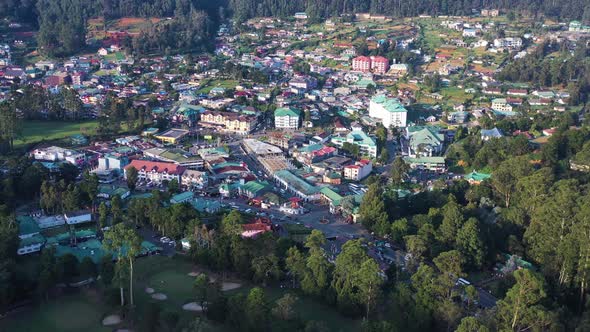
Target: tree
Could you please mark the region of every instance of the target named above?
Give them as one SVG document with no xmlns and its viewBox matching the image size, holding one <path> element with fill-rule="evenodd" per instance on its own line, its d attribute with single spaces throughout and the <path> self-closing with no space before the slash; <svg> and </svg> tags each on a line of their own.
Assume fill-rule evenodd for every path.
<svg viewBox="0 0 590 332">
<path fill-rule="evenodd" d="M 384 281 L 380 274 L 381 271 L 378 265 L 372 258 L 367 258 L 361 265 L 357 272 L 357 278 L 356 287 L 358 287 L 360 300 L 366 307 L 366 314 L 365 319 L 369 319 L 372 307 L 375 303 L 381 291 L 381 286 Z"/>
<path fill-rule="evenodd" d="M 459 251 L 455 250 L 450 250 L 452 251 L 443 252 L 433 260 L 434 263 L 440 272 L 441 274 L 439 278 L 443 294 L 446 293 L 446 297 L 449 299 L 451 298 L 452 290 L 456 283 L 457 279 L 464 276 L 462 269 L 463 259 Z"/>
<path fill-rule="evenodd" d="M 492 186 L 495 190 L 503 202 L 505 207 L 509 207 L 511 202 L 512 196 L 515 191 L 518 180 L 528 175 L 533 171 L 530 163 L 526 156 L 521 156 L 519 157 L 513 157 L 501 163 L 500 165 L 493 174 L 491 181 Z"/>
<path fill-rule="evenodd" d="M 307 238 L 305 245 L 309 250 L 309 254 L 305 266 L 304 274 L 301 280 L 301 286 L 304 293 L 318 296 L 323 294 L 330 282 L 329 276 L 330 278 L 331 265 L 327 260 L 322 246 L 325 244 L 326 240 L 322 232 L 314 229 Z"/>
<path fill-rule="evenodd" d="M 413 271 L 422 261 L 424 253 L 428 250 L 427 244 L 420 236 L 416 235 L 409 235 L 404 238 L 405 242 L 407 251 L 410 256 L 410 259 L 407 266 L 410 271 Z"/>
<path fill-rule="evenodd" d="M 246 299 L 245 311 L 246 317 L 247 326 L 252 330 L 257 331 L 266 329 L 268 322 L 268 312 L 269 314 L 268 302 L 265 295 L 263 289 L 256 287 L 251 289 Z"/>
<path fill-rule="evenodd" d="M 112 225 L 115 225 L 122 222 L 123 220 L 123 216 L 122 203 L 121 199 L 119 195 L 114 195 L 111 200 L 111 209 L 110 207 L 112 218 Z"/>
<path fill-rule="evenodd" d="M 399 157 L 396 157 L 392 164 L 391 169 L 391 179 L 394 185 L 399 185 L 402 183 L 410 169 L 409 165 L 402 159 L 404 158 L 397 156 Z"/>
<path fill-rule="evenodd" d="M 210 281 L 206 274 L 199 274 L 201 275 L 197 276 L 193 284 L 193 288 L 195 289 L 197 295 L 196 296 L 197 304 L 198 302 L 202 309 L 203 308 L 205 307 L 205 304 L 207 300 L 207 295 Z"/>
<path fill-rule="evenodd" d="M 479 322 L 477 318 L 473 317 L 466 317 L 461 320 L 461 322 L 458 327 L 457 326 L 456 332 L 488 332 L 490 331 L 486 326 Z"/>
<path fill-rule="evenodd" d="M 273 253 L 269 255 L 259 256 L 254 258 L 251 263 L 254 274 L 254 279 L 260 282 L 261 280 L 265 287 L 267 282 L 273 279 L 278 279 L 280 275 L 280 271 L 278 259 Z"/>
<path fill-rule="evenodd" d="M 301 282 L 301 286 L 304 293 L 318 296 L 323 294 L 329 285 L 330 283 L 330 278 L 331 264 L 326 258 L 322 249 L 311 249 L 306 264 L 306 271 Z"/>
<path fill-rule="evenodd" d="M 100 270 L 99 270 L 102 283 L 105 285 L 109 286 L 111 284 L 115 274 L 115 265 L 114 265 L 111 257 L 107 256 L 103 256 L 100 263 Z"/>
<path fill-rule="evenodd" d="M 483 262 L 485 251 L 484 244 L 481 238 L 477 219 L 470 217 L 457 234 L 456 244 L 458 249 L 466 260 L 467 265 L 473 268 L 480 268 Z"/>
<path fill-rule="evenodd" d="M 280 298 L 275 302 L 275 306 L 272 310 L 272 314 L 277 318 L 281 320 L 286 321 L 292 320 L 296 318 L 296 312 L 294 308 L 295 303 L 298 301 L 298 297 L 290 293 L 287 293 Z"/>
<path fill-rule="evenodd" d="M 361 244 L 360 240 L 350 240 L 343 245 L 341 253 L 336 257 L 333 275 L 332 286 L 336 294 L 338 304 L 341 309 L 354 313 L 357 306 L 364 302 L 359 298 L 359 290 L 358 286 L 361 284 L 358 272 L 361 268 L 362 264 L 369 258 Z M 372 267 L 368 265 L 364 268 L 368 270 Z"/>
<path fill-rule="evenodd" d="M 241 214 L 236 210 L 232 210 L 229 214 L 224 217 L 221 222 L 220 229 L 222 234 L 232 237 L 241 234 L 242 230 L 242 226 L 243 220 Z"/>
<path fill-rule="evenodd" d="M 174 194 L 178 193 L 180 189 L 179 187 L 179 183 L 177 179 L 172 179 L 172 180 L 168 182 L 168 192 L 172 194 Z"/>
<path fill-rule="evenodd" d="M 57 273 L 61 279 L 67 282 L 71 281 L 71 279 L 78 275 L 79 269 L 79 263 L 77 259 L 74 255 L 70 254 L 65 254 L 57 259 Z"/>
<path fill-rule="evenodd" d="M 135 190 L 136 186 L 139 176 L 138 171 L 135 167 L 131 166 L 125 170 L 125 173 L 127 185 L 130 191 L 131 191 Z"/>
<path fill-rule="evenodd" d="M 321 249 L 324 244 L 326 243 L 326 239 L 322 232 L 320 230 L 314 229 L 313 229 L 307 238 L 305 245 L 305 247 L 309 248 L 311 250 L 317 250 Z"/>
<path fill-rule="evenodd" d="M 96 275 L 96 266 L 95 264 L 90 257 L 84 257 L 84 258 L 80 264 L 79 269 L 81 277 L 82 276 L 94 278 Z"/>
<path fill-rule="evenodd" d="M 287 252 L 287 256 L 285 259 L 285 266 L 291 277 L 293 281 L 293 287 L 295 287 L 295 281 L 300 282 L 304 276 L 306 272 L 306 262 L 305 258 L 301 252 L 295 247 L 290 247 Z"/>
<path fill-rule="evenodd" d="M 382 197 L 382 191 L 380 188 L 378 183 L 372 183 L 369 187 L 363 198 L 363 199 L 359 207 L 359 217 L 364 226 L 369 229 L 373 229 L 374 225 L 383 224 L 388 222 L 388 217 Z"/>
<path fill-rule="evenodd" d="M 17 113 L 14 106 L 8 103 L 0 103 L 0 146 L 7 146 L 8 150 L 12 151 L 14 147 L 14 141 L 20 134 L 22 129 L 21 126 L 21 121 L 17 117 Z"/>
<path fill-rule="evenodd" d="M 546 297 L 544 282 L 543 278 L 539 275 L 527 269 L 522 269 L 514 272 L 516 283 L 507 293 L 504 299 L 498 302 L 498 314 L 499 324 L 502 329 L 509 329 L 513 331 L 522 331 L 534 329 L 542 330 L 552 323 L 552 319 L 544 307 L 538 303 Z"/>
<path fill-rule="evenodd" d="M 45 297 L 46 301 L 47 299 L 49 289 L 54 286 L 56 282 L 56 267 L 55 248 L 46 248 L 41 252 L 40 265 L 40 274 L 38 278 L 38 292 Z"/>
<path fill-rule="evenodd" d="M 63 203 L 64 211 L 67 212 L 75 211 L 79 209 L 81 204 L 81 192 L 79 186 L 77 186 L 69 185 L 67 190 L 63 198 Z"/>
<path fill-rule="evenodd" d="M 121 263 L 123 260 L 127 260 L 129 271 L 129 278 L 130 306 L 134 307 L 133 288 L 133 263 L 135 259 L 141 252 L 141 239 L 133 229 L 121 223 L 115 225 L 105 233 L 103 243 L 104 251 L 116 253 L 117 258 Z M 123 286 L 120 284 L 121 298 L 123 299 Z M 123 305 L 123 301 L 122 301 L 121 305 Z"/>
<path fill-rule="evenodd" d="M 443 220 L 441 225 L 439 229 L 439 233 L 438 235 L 441 241 L 449 245 L 455 242 L 458 230 L 462 227 L 464 220 L 463 214 L 459 205 L 454 198 L 454 196 L 450 196 L 449 202 L 442 208 L 443 216 Z"/>
<path fill-rule="evenodd" d="M 400 243 L 402 242 L 404 237 L 408 234 L 409 230 L 408 221 L 406 218 L 402 218 L 395 221 L 391 224 L 390 234 L 391 236 L 391 240 L 396 243 Z"/>
<path fill-rule="evenodd" d="M 102 229 L 106 227 L 108 223 L 108 216 L 109 210 L 105 202 L 101 202 L 98 209 L 98 225 L 100 229 Z"/>
</svg>

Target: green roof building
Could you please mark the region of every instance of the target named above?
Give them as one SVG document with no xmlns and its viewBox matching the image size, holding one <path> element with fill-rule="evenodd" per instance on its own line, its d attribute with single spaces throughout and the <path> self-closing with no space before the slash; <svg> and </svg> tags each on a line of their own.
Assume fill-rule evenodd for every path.
<svg viewBox="0 0 590 332">
<path fill-rule="evenodd" d="M 23 255 L 32 253 L 40 251 L 46 241 L 44 237 L 40 233 L 40 229 L 36 221 L 30 216 L 23 215 L 15 217 L 19 227 L 19 246 L 17 250 L 17 255 Z"/>
<path fill-rule="evenodd" d="M 258 197 L 269 191 L 270 191 L 271 187 L 269 183 L 265 181 L 261 182 L 257 181 L 250 181 L 239 186 L 238 189 L 239 194 L 251 198 Z"/>
<path fill-rule="evenodd" d="M 332 138 L 331 142 L 339 147 L 343 147 L 344 143 L 348 143 L 359 146 L 360 153 L 367 156 L 372 158 L 376 158 L 377 154 L 377 146 L 376 142 L 374 138 L 369 136 L 363 131 L 353 131 L 344 136 L 337 136 Z"/>
<path fill-rule="evenodd" d="M 369 109 L 369 116 L 373 118 L 380 119 L 386 128 L 390 128 L 391 126 L 398 127 L 406 127 L 407 121 L 407 110 L 397 98 L 391 98 L 384 95 L 377 95 L 370 100 Z"/>
<path fill-rule="evenodd" d="M 281 108 L 277 108 L 274 113 L 275 121 L 275 128 L 291 129 L 295 129 L 299 128 L 301 117 L 301 113 L 299 110 L 291 108 Z"/>
<path fill-rule="evenodd" d="M 441 153 L 444 145 L 444 134 L 440 133 L 440 128 L 435 126 L 414 126 L 406 128 L 407 152 L 409 157 L 431 157 Z"/>
<path fill-rule="evenodd" d="M 179 204 L 193 200 L 194 196 L 194 193 L 191 191 L 187 191 L 175 195 L 170 198 L 170 203 L 173 204 Z"/>
<path fill-rule="evenodd" d="M 472 172 L 464 176 L 464 179 L 471 183 L 476 184 L 482 183 L 481 182 L 491 178 L 491 174 L 482 173 L 476 172 L 474 169 Z"/>
</svg>

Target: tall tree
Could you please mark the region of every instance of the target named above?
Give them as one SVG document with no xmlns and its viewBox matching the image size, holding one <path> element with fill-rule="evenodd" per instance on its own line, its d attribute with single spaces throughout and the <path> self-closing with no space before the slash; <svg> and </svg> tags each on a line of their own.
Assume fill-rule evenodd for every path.
<svg viewBox="0 0 590 332">
<path fill-rule="evenodd" d="M 541 276 L 527 269 L 522 269 L 514 272 L 516 283 L 507 293 L 504 299 L 498 302 L 498 311 L 499 327 L 502 329 L 508 329 L 514 331 L 522 331 L 534 329 L 543 330 L 547 329 L 553 322 L 553 317 L 540 303 L 546 296 L 544 281 Z"/>
<path fill-rule="evenodd" d="M 131 191 L 135 190 L 138 179 L 139 176 L 138 171 L 135 167 L 131 166 L 125 170 L 126 182 L 129 189 Z"/>
<path fill-rule="evenodd" d="M 119 262 L 126 260 L 129 268 L 129 290 L 130 306 L 134 307 L 133 284 L 133 265 L 134 261 L 141 251 L 141 239 L 134 230 L 122 223 L 120 223 L 115 225 L 104 234 L 103 246 L 106 251 L 115 253 Z M 123 291 L 122 284 L 120 288 L 122 295 Z"/>
</svg>

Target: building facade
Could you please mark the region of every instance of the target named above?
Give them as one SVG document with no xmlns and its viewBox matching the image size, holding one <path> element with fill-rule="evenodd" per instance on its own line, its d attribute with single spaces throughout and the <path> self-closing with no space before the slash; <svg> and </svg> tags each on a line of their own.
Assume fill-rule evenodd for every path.
<svg viewBox="0 0 590 332">
<path fill-rule="evenodd" d="M 160 184 L 164 181 L 170 181 L 176 179 L 181 184 L 181 176 L 184 172 L 185 168 L 174 163 L 158 162 L 143 160 L 134 160 L 124 168 L 125 172 L 124 175 L 127 179 L 128 170 L 133 167 L 138 171 L 138 181 L 152 182 L 156 184 Z"/>
<path fill-rule="evenodd" d="M 300 111 L 292 108 L 279 108 L 274 111 L 275 121 L 275 127 L 283 129 L 298 129 L 300 125 L 301 120 Z"/>
<path fill-rule="evenodd" d="M 398 127 L 406 127 L 407 121 L 407 110 L 398 99 L 386 97 L 385 95 L 378 95 L 371 99 L 369 107 L 369 116 L 375 118 L 380 119 L 385 127 L 390 128 L 391 126 Z"/>
</svg>

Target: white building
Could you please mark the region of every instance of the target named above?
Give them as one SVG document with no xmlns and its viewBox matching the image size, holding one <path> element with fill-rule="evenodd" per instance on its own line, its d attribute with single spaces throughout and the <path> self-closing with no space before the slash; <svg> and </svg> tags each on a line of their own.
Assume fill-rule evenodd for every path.
<svg viewBox="0 0 590 332">
<path fill-rule="evenodd" d="M 522 39 L 518 37 L 506 37 L 508 38 L 503 38 L 495 39 L 493 43 L 495 48 L 514 48 L 516 49 L 522 47 Z"/>
<path fill-rule="evenodd" d="M 391 126 L 398 127 L 406 127 L 407 121 L 407 111 L 398 99 L 386 97 L 385 95 L 377 95 L 371 99 L 369 107 L 369 116 L 375 118 L 380 119 L 386 128 L 390 128 Z"/>
<path fill-rule="evenodd" d="M 502 98 L 497 98 L 492 100 L 492 109 L 497 111 L 504 112 L 512 112 L 513 110 L 513 106 L 508 103 L 506 99 Z"/>
<path fill-rule="evenodd" d="M 35 149 L 32 153 L 35 160 L 48 161 L 54 162 L 59 161 L 66 161 L 74 165 L 79 165 L 85 161 L 85 155 L 76 151 L 62 148 L 55 146 L 51 146 L 51 147 L 39 149 Z"/>
<path fill-rule="evenodd" d="M 349 165 L 344 167 L 344 171 L 343 171 L 345 179 L 355 181 L 359 181 L 368 176 L 372 171 L 372 164 L 370 160 L 361 160 L 353 165 Z"/>
<path fill-rule="evenodd" d="M 128 170 L 133 167 L 138 171 L 138 181 L 142 181 L 151 182 L 155 184 L 160 184 L 165 181 L 177 180 L 180 185 L 181 181 L 181 176 L 184 172 L 185 168 L 174 163 L 158 162 L 143 160 L 134 160 L 124 168 L 125 172 L 124 175 L 127 179 Z"/>
<path fill-rule="evenodd" d="M 78 224 L 83 223 L 87 223 L 92 221 L 92 216 L 90 211 L 84 210 L 79 211 L 69 212 L 64 214 L 64 218 L 67 224 L 70 225 Z"/>
<path fill-rule="evenodd" d="M 275 121 L 275 128 L 288 129 L 298 129 L 300 125 L 301 120 L 300 111 L 290 108 L 279 108 L 274 111 Z"/>
</svg>

